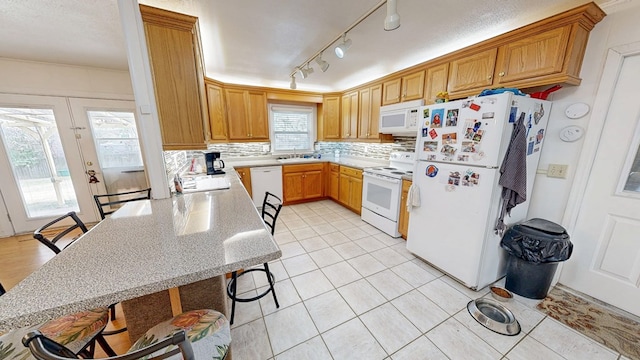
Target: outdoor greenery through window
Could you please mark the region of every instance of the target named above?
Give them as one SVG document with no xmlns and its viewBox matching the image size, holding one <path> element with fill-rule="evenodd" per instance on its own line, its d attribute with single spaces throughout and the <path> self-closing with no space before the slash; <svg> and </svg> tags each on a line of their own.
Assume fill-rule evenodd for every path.
<svg viewBox="0 0 640 360">
<path fill-rule="evenodd" d="M 91 122 L 92 129 L 100 163 L 102 169 L 126 167 L 142 167 L 143 165 L 136 126 L 134 114 L 129 112 L 88 111 L 88 116 Z"/>
<path fill-rule="evenodd" d="M 313 144 L 315 140 L 315 108 L 308 106 L 276 105 L 270 105 L 270 114 L 272 153 L 308 152 L 313 150 Z"/>
</svg>

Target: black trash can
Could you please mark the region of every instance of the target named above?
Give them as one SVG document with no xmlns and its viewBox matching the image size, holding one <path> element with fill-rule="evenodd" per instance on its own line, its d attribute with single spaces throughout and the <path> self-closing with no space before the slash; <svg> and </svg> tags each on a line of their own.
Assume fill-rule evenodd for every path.
<svg viewBox="0 0 640 360">
<path fill-rule="evenodd" d="M 501 246 L 509 254 L 507 259 L 505 288 L 521 296 L 533 299 L 542 299 L 546 297 L 559 262 L 567 260 L 571 255 L 573 246 L 565 229 L 560 225 L 544 219 L 535 218 L 524 222 L 514 225 L 505 232 L 501 241 Z"/>
</svg>

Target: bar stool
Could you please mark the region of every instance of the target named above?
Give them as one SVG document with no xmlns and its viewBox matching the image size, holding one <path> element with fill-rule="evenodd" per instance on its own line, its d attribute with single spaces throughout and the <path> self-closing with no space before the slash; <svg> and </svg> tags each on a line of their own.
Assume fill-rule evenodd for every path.
<svg viewBox="0 0 640 360">
<path fill-rule="evenodd" d="M 188 311 L 153 327 L 134 343 L 126 354 L 108 357 L 107 360 L 162 359 L 168 358 L 172 360 L 182 359 L 187 360 L 203 359 L 220 360 L 226 357 L 231 340 L 229 323 L 222 313 L 208 309 Z M 37 331 L 32 331 L 23 337 L 22 344 L 30 350 L 32 355 L 38 360 L 56 360 L 77 359 L 74 353 L 65 347 L 46 337 Z"/>
<path fill-rule="evenodd" d="M 227 286 L 227 294 L 232 300 L 232 308 L 230 320 L 230 324 L 233 324 L 234 318 L 236 301 L 239 302 L 249 302 L 257 300 L 272 292 L 276 308 L 279 308 L 279 304 L 276 295 L 274 287 L 275 279 L 273 273 L 270 272 L 268 263 L 264 263 L 262 268 L 254 268 L 246 270 L 239 274 L 235 271 L 232 272 L 232 277 Z M 237 289 L 237 279 L 242 275 L 256 271 L 266 272 L 269 284 L 269 288 L 257 296 L 248 298 L 239 298 L 236 293 Z M 282 207 L 282 200 L 278 197 L 270 192 L 266 192 L 263 202 L 261 212 L 264 223 L 270 230 L 272 235 L 274 234 L 275 226 L 277 218 Z"/>
</svg>

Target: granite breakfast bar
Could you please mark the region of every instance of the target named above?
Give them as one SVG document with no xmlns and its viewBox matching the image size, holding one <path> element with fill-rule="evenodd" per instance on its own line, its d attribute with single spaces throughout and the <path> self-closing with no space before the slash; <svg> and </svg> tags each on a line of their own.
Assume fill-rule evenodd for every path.
<svg viewBox="0 0 640 360">
<path fill-rule="evenodd" d="M 230 170 L 225 174 L 231 185 L 229 189 L 193 193 L 175 196 L 169 199 L 139 201 L 128 203 L 110 217 L 95 226 L 71 245 L 17 285 L 0 298 L 0 331 L 35 324 L 73 312 L 122 302 L 131 339 L 135 339 L 150 327 L 180 311 L 200 307 L 208 307 L 226 313 L 225 273 L 249 267 L 280 258 L 281 252 L 234 171 Z"/>
</svg>

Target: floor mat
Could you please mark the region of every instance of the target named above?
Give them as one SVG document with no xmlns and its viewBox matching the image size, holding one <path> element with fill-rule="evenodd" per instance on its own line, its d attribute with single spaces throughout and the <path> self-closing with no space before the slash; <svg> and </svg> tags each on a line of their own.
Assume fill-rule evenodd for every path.
<svg viewBox="0 0 640 360">
<path fill-rule="evenodd" d="M 632 359 L 640 359 L 640 323 L 612 311 L 603 306 L 580 297 L 556 287 L 554 287 L 547 296 L 537 307 L 541 311 L 590 338 Z"/>
</svg>

